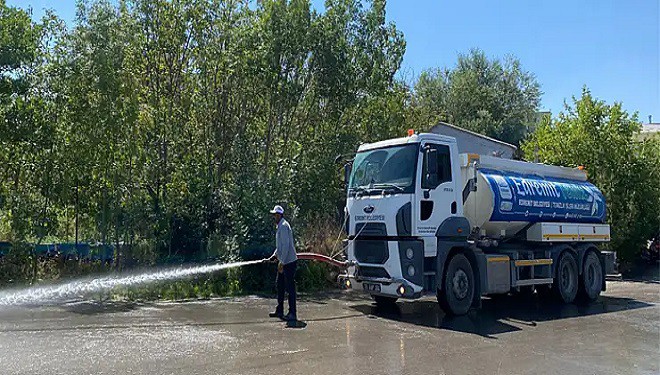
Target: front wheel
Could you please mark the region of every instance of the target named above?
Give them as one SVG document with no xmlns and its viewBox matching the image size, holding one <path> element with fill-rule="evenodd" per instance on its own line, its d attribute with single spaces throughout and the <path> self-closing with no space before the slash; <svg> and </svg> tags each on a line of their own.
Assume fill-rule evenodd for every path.
<svg viewBox="0 0 660 375">
<path fill-rule="evenodd" d="M 593 301 L 597 299 L 601 293 L 603 280 L 603 270 L 599 259 L 596 253 L 590 250 L 585 257 L 584 262 L 582 276 L 580 280 L 580 288 L 579 293 L 582 298 L 587 301 Z"/>
<path fill-rule="evenodd" d="M 467 313 L 472 305 L 475 291 L 474 276 L 471 264 L 464 254 L 456 254 L 450 260 L 444 275 L 443 287 L 438 289 L 437 298 L 442 309 L 447 313 L 455 315 L 463 315 Z"/>
</svg>

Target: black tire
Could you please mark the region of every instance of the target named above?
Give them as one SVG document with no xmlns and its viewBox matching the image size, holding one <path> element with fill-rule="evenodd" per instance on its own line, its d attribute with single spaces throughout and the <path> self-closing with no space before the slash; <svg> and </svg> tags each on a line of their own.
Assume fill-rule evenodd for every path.
<svg viewBox="0 0 660 375">
<path fill-rule="evenodd" d="M 580 277 L 579 294 L 580 299 L 587 301 L 595 301 L 601 293 L 603 280 L 603 269 L 597 254 L 590 250 L 585 256 L 583 263 L 582 276 Z"/>
<path fill-rule="evenodd" d="M 398 298 L 396 297 L 392 297 L 376 295 L 371 295 L 374 300 L 377 306 L 390 306 L 395 305 Z"/>
<path fill-rule="evenodd" d="M 454 315 L 463 315 L 467 313 L 471 307 L 475 291 L 475 284 L 473 271 L 470 261 L 462 254 L 456 254 L 450 260 L 444 273 L 443 288 L 438 290 L 437 297 L 440 306 L 446 313 Z"/>
<path fill-rule="evenodd" d="M 557 263 L 556 276 L 552 287 L 555 295 L 559 300 L 565 303 L 571 303 L 575 300 L 579 287 L 578 265 L 576 260 L 572 253 L 565 251 L 560 256 Z"/>
</svg>

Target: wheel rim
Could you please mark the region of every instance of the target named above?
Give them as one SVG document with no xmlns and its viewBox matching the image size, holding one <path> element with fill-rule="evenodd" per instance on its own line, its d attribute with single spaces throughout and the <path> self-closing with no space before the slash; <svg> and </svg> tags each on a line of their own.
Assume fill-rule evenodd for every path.
<svg viewBox="0 0 660 375">
<path fill-rule="evenodd" d="M 469 291 L 469 280 L 464 270 L 458 269 L 454 274 L 452 281 L 452 287 L 453 293 L 457 299 L 461 300 L 465 298 Z"/>
</svg>

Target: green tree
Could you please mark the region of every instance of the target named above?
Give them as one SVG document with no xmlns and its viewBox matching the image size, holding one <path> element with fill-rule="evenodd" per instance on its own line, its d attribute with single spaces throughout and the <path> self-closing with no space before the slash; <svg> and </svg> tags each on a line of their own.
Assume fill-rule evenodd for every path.
<svg viewBox="0 0 660 375">
<path fill-rule="evenodd" d="M 405 114 L 406 89 L 394 79 L 406 50 L 403 35 L 385 19 L 385 1 L 329 0 L 324 13 L 315 11 L 309 0 L 145 1 L 79 1 L 75 24 L 67 31 L 53 18 L 46 27 L 31 22 L 28 13 L 10 7 L 14 26 L 0 30 L 6 53 L 2 78 L 26 80 L 25 90 L 2 95 L 0 209 L 3 239 L 33 242 L 45 236 L 60 242 L 84 241 L 126 244 L 144 259 L 161 261 L 215 257 L 236 257 L 242 249 L 265 247 L 272 238 L 272 225 L 266 211 L 275 203 L 283 203 L 302 234 L 317 223 L 332 223 L 338 214 L 341 191 L 334 156 L 355 151 L 359 143 L 403 134 Z M 15 52 L 20 45 L 30 46 L 27 52 Z M 15 39 L 32 35 L 31 43 Z"/>
<path fill-rule="evenodd" d="M 519 60 L 511 56 L 502 59 L 488 59 L 482 50 L 474 49 L 467 54 L 460 55 L 456 66 L 450 69 L 433 69 L 422 72 L 414 86 L 411 101 L 411 113 L 409 120 L 411 127 L 432 126 L 440 120 L 517 145 L 526 135 L 528 127 L 535 122 L 541 94 L 540 87 L 533 74 L 523 69 Z"/>
<path fill-rule="evenodd" d="M 3 214 L 0 218 L 0 228 L 7 232 L 9 226 L 22 237 L 29 231 L 29 225 L 25 211 L 19 211 L 20 201 L 27 199 L 26 192 L 20 189 L 22 172 L 23 156 L 26 151 L 26 144 L 34 130 L 28 111 L 30 106 L 27 96 L 29 88 L 29 78 L 27 74 L 29 68 L 36 59 L 39 35 L 31 19 L 30 14 L 23 10 L 7 6 L 4 0 L 0 0 L 0 160 L 3 166 L 0 184 L 0 208 Z"/>
<path fill-rule="evenodd" d="M 572 104 L 554 120 L 543 122 L 522 146 L 525 157 L 530 160 L 537 158 L 544 163 L 575 167 L 584 166 L 588 173 L 590 181 L 596 185 L 604 194 L 607 200 L 608 218 L 612 232 L 611 248 L 616 250 L 621 259 L 630 260 L 637 256 L 640 250 L 660 227 L 660 162 L 660 138 L 650 139 L 640 143 L 636 137 L 641 127 L 636 114 L 630 115 L 622 107 L 621 102 L 610 105 L 593 97 L 585 87 L 579 99 L 574 98 Z"/>
<path fill-rule="evenodd" d="M 47 14 L 40 23 L 32 22 L 29 12 L 13 7 L 6 6 L 4 1 L 0 1 L 0 165 L 0 234 L 17 243 L 17 250 L 26 249 L 21 243 L 30 240 L 37 244 L 56 233 L 57 227 L 59 185 L 59 159 L 61 154 L 56 146 L 58 136 L 54 119 L 53 93 L 46 89 L 47 77 L 43 68 L 43 63 L 51 51 L 51 40 L 59 35 L 59 23 L 53 15 Z M 37 266 L 35 253 L 14 252 L 14 256 L 30 261 L 29 274 L 23 275 L 33 281 L 37 278 Z"/>
</svg>

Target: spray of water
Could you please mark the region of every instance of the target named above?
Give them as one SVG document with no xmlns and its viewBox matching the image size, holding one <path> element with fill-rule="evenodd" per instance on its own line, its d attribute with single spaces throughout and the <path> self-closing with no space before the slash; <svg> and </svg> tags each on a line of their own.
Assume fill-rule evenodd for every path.
<svg viewBox="0 0 660 375">
<path fill-rule="evenodd" d="M 68 298 L 108 290 L 120 286 L 130 286 L 168 280 L 172 280 L 200 274 L 208 273 L 226 269 L 245 266 L 260 263 L 262 260 L 206 265 L 172 269 L 126 276 L 112 276 L 93 279 L 77 280 L 63 284 L 30 288 L 19 290 L 0 292 L 0 306 L 31 305 L 53 303 Z"/>
</svg>

